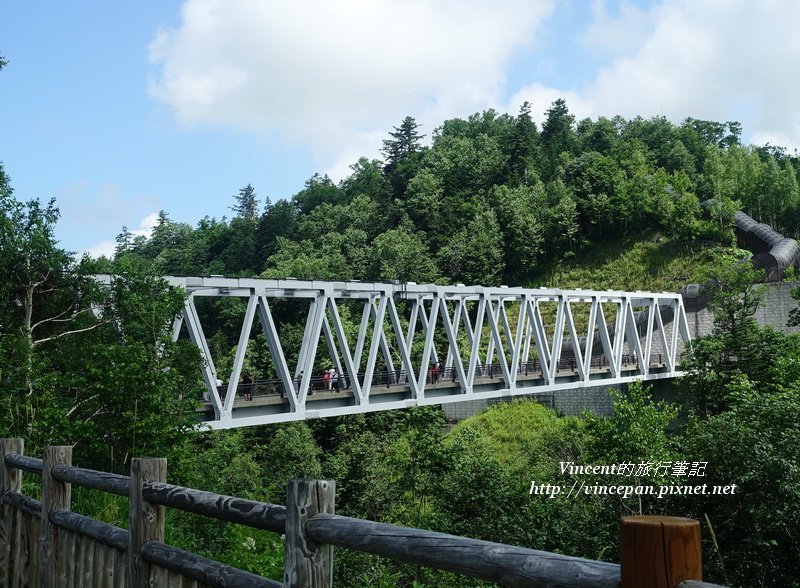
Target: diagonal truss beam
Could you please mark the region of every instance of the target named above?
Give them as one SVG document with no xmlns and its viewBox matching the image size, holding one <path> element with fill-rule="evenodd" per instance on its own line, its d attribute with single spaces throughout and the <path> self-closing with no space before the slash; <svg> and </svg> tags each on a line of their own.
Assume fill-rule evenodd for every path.
<svg viewBox="0 0 800 588">
<path fill-rule="evenodd" d="M 186 332 L 202 357 L 201 374 L 206 393 L 198 409 L 210 428 L 227 428 L 469 400 L 528 394 L 553 393 L 569 388 L 678 377 L 681 351 L 691 343 L 686 315 L 680 294 L 546 289 L 532 289 L 320 281 L 166 277 L 172 285 L 186 289 L 187 298 L 182 312 L 171 325 L 173 341 Z M 221 296 L 247 299 L 224 400 L 217 386 L 218 374 L 195 304 L 197 298 Z M 264 337 L 277 377 L 266 389 L 280 391 L 258 395 L 252 402 L 244 402 L 239 387 L 248 346 L 255 336 Z M 296 348 L 287 350 L 269 302 L 273 299 L 294 299 L 306 305 L 302 339 Z M 339 308 L 345 302 L 362 305 L 360 321 L 347 323 Z M 320 373 L 332 364 L 340 377 L 334 390 L 321 386 Z M 251 326 L 257 316 L 264 332 L 254 336 Z M 111 276 L 100 276 L 96 278 L 110 285 Z M 297 358 L 291 367 L 286 358 Z"/>
</svg>

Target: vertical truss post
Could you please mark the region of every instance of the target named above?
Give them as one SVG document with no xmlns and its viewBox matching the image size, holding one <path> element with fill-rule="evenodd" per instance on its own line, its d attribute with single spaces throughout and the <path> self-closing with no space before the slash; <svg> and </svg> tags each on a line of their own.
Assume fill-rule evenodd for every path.
<svg viewBox="0 0 800 588">
<path fill-rule="evenodd" d="M 315 299 L 310 304 L 308 321 L 305 330 L 306 336 L 304 337 L 305 353 L 298 364 L 303 374 L 301 384 L 301 388 L 298 394 L 300 404 L 305 410 L 305 404 L 311 380 L 319 340 L 321 333 L 323 319 L 325 312 L 325 302 L 327 298 L 327 294 L 323 292 L 316 295 Z"/>
<path fill-rule="evenodd" d="M 619 378 L 619 372 L 616 361 L 614 361 L 614 355 L 604 311 L 602 305 L 602 298 L 598 298 L 596 322 L 599 331 L 600 339 L 604 353 L 608 359 L 609 366 L 612 378 Z"/>
<path fill-rule="evenodd" d="M 215 414 L 215 419 L 220 420 L 223 411 L 221 400 L 217 386 L 217 378 L 215 366 L 198 316 L 194 304 L 194 296 L 189 296 L 185 301 L 183 313 L 190 339 L 195 346 L 200 350 L 203 367 L 202 375 L 208 391 L 210 400 Z"/>
<path fill-rule="evenodd" d="M 520 359 L 522 352 L 523 344 L 523 334 L 525 330 L 525 318 L 527 315 L 525 309 L 524 297 L 519 297 L 519 308 L 517 322 L 517 330 L 512 349 L 512 362 L 510 370 L 515 386 L 519 373 Z"/>
<path fill-rule="evenodd" d="M 657 301 L 649 301 L 648 309 L 647 324 L 645 336 L 645 344 L 642 357 L 640 359 L 640 364 L 643 375 L 649 375 L 650 369 L 650 362 L 652 350 L 652 346 L 653 330 L 655 322 L 655 314 L 657 306 Z"/>
<path fill-rule="evenodd" d="M 526 304 L 528 311 L 529 319 L 533 326 L 534 340 L 540 365 L 542 375 L 548 385 L 553 385 L 553 379 L 550 368 L 551 360 L 551 356 L 538 304 L 538 300 L 529 295 Z"/>
<path fill-rule="evenodd" d="M 259 296 L 258 311 L 264 333 L 266 338 L 269 351 L 290 404 L 291 411 L 297 411 L 298 407 L 298 391 L 295 390 L 295 381 L 299 386 L 303 384 L 292 376 L 287 364 L 279 338 L 276 326 L 270 310 L 269 305 L 265 296 Z"/>
<path fill-rule="evenodd" d="M 586 343 L 586 345 L 583 351 L 584 357 L 584 367 L 585 377 L 589 379 L 591 372 L 591 364 L 595 334 L 595 327 L 598 314 L 597 310 L 600 302 L 596 296 L 591 296 L 590 307 Z"/>
<path fill-rule="evenodd" d="M 425 386 L 427 382 L 427 376 L 430 365 L 431 354 L 435 355 L 435 350 L 433 349 L 435 325 L 438 317 L 440 293 L 437 286 L 437 290 L 434 294 L 429 321 L 425 317 L 424 305 L 421 310 L 421 315 L 425 324 L 425 329 L 426 335 L 422 358 L 420 364 L 418 378 L 418 392 L 424 397 Z"/>
<path fill-rule="evenodd" d="M 234 359 L 231 375 L 228 383 L 227 394 L 225 401 L 223 414 L 230 415 L 236 396 L 237 388 L 243 365 L 257 304 L 257 297 L 255 293 L 251 292 L 248 301 L 244 319 Z"/>
<path fill-rule="evenodd" d="M 426 339 L 429 329 L 429 325 L 433 325 L 430 327 L 431 331 L 435 329 L 436 321 L 432 315 L 430 321 L 424 306 L 424 299 L 420 299 L 419 314 L 422 325 L 423 331 L 426 335 Z M 431 352 L 433 361 L 437 362 L 439 361 L 436 349 L 433 347 Z M 435 304 L 437 307 L 437 315 L 438 313 L 438 305 L 436 304 L 435 295 L 432 301 L 432 309 Z"/>
<path fill-rule="evenodd" d="M 410 388 L 412 398 L 418 398 L 418 390 L 417 383 L 413 376 L 414 372 L 413 366 L 410 355 L 411 350 L 411 346 L 404 341 L 403 332 L 395 302 L 392 296 L 387 296 L 388 309 L 390 318 L 397 342 L 400 354 L 401 364 L 407 376 L 408 384 Z"/>
<path fill-rule="evenodd" d="M 331 296 L 328 300 L 329 309 L 333 319 L 334 327 L 344 357 L 346 372 L 348 376 L 352 393 L 356 402 L 360 405 L 362 401 L 361 384 L 358 377 L 358 365 L 351 356 L 336 302 Z"/>
<path fill-rule="evenodd" d="M 676 303 L 676 313 L 673 319 L 674 322 L 680 331 L 681 336 L 684 342 L 687 347 L 691 345 L 691 337 L 687 318 L 685 308 L 682 297 L 678 297 Z M 677 354 L 676 356 L 676 364 L 677 362 Z"/>
<path fill-rule="evenodd" d="M 368 328 L 369 320 L 372 315 L 372 298 L 370 297 L 365 302 L 363 307 L 361 320 L 354 355 L 354 363 L 357 371 L 360 368 L 362 355 L 366 337 L 366 333 Z"/>
<path fill-rule="evenodd" d="M 457 328 L 451 323 L 446 301 L 444 297 L 440 297 L 439 301 L 444 324 L 449 343 L 448 357 L 455 359 L 455 366 L 462 393 L 466 392 L 465 384 L 466 378 L 457 340 Z"/>
<path fill-rule="evenodd" d="M 383 331 L 383 321 L 387 304 L 387 296 L 378 296 L 378 307 L 375 316 L 375 322 L 373 330 L 373 335 L 370 343 L 370 347 L 362 389 L 362 402 L 367 404 L 371 387 L 371 383 L 377 359 L 378 349 L 380 345 Z"/>
<path fill-rule="evenodd" d="M 641 344 L 639 337 L 633 309 L 633 304 L 631 299 L 627 297 L 626 306 L 626 336 L 630 350 L 640 361 L 639 366 L 641 366 L 642 351 Z"/>
<path fill-rule="evenodd" d="M 494 340 L 497 350 L 501 368 L 502 376 L 507 385 L 509 390 L 513 391 L 516 386 L 516 381 L 511 376 L 509 370 L 504 347 L 501 340 L 498 324 L 499 320 L 494 320 L 494 318 L 490 323 L 490 329 L 492 340 Z M 499 319 L 499 305 L 496 313 L 493 311 L 491 302 L 489 302 L 489 309 L 493 317 Z M 503 303 L 498 301 L 498 305 Z"/>
<path fill-rule="evenodd" d="M 566 299 L 565 304 L 565 317 L 571 343 L 576 366 L 580 380 L 587 381 L 588 377 L 584 364 L 582 352 L 572 311 L 570 301 Z"/>
<path fill-rule="evenodd" d="M 479 297 L 478 306 L 474 328 L 468 372 L 465 384 L 463 388 L 468 395 L 474 391 L 474 384 L 480 353 L 480 346 L 482 338 L 483 322 L 487 304 L 487 297 L 485 293 L 481 292 Z"/>
<path fill-rule="evenodd" d="M 622 298 L 619 302 L 619 307 L 616 314 L 613 350 L 614 348 L 614 360 L 617 373 L 621 375 L 622 357 L 624 349 L 625 333 L 625 328 L 627 316 L 626 311 L 626 299 Z"/>
<path fill-rule="evenodd" d="M 565 319 L 565 312 L 564 308 L 566 301 L 563 295 L 558 295 L 557 304 L 556 317 L 551 351 L 550 376 L 551 381 L 555 381 L 555 376 L 558 370 L 558 364 L 562 356 L 563 340 L 563 335 Z"/>
<path fill-rule="evenodd" d="M 663 350 L 665 363 L 668 371 L 673 371 L 674 366 L 671 354 L 671 348 L 667 341 L 667 336 L 661 311 L 660 299 L 656 299 L 656 321 Z"/>
<path fill-rule="evenodd" d="M 408 326 L 408 330 L 406 338 L 406 347 L 411 350 L 415 333 L 416 327 L 418 320 L 419 309 L 420 303 L 419 299 L 415 299 L 413 302 L 410 316 Z"/>
<path fill-rule="evenodd" d="M 461 321 L 461 315 L 464 304 L 463 298 L 458 298 L 453 316 L 452 327 L 454 337 L 457 337 L 458 332 Z M 444 366 L 446 368 L 451 368 L 453 365 L 453 359 L 452 350 L 448 348 L 448 350 Z"/>
</svg>

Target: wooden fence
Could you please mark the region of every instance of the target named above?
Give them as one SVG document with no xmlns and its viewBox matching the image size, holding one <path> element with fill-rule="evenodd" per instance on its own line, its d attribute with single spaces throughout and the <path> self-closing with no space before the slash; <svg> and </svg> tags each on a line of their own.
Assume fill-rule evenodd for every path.
<svg viewBox="0 0 800 588">
<path fill-rule="evenodd" d="M 701 581 L 699 522 L 671 517 L 625 517 L 622 522 L 622 557 L 619 565 L 347 517 L 334 514 L 335 483 L 330 480 L 290 480 L 285 507 L 167 484 L 165 459 L 133 458 L 130 477 L 71 466 L 71 446 L 46 447 L 42 460 L 25 456 L 23 439 L 1 439 L 0 450 L 0 586 L 75 587 L 155 586 L 184 587 L 332 587 L 332 546 L 348 548 L 516 587 L 545 588 L 715 588 Z M 165 506 L 213 518 L 285 534 L 284 582 L 267 579 L 164 543 Z M 70 511 L 72 484 L 129 498 L 129 529 L 125 530 Z M 21 494 L 22 471 L 41 475 L 41 502 Z"/>
</svg>

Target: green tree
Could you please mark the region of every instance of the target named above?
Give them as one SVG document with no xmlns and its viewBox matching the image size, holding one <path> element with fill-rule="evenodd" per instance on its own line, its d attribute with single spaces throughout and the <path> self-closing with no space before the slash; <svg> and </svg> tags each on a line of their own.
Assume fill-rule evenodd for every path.
<svg viewBox="0 0 800 588">
<path fill-rule="evenodd" d="M 588 450 L 587 461 L 591 463 L 654 462 L 669 462 L 674 455 L 668 432 L 668 426 L 678 413 L 676 408 L 662 401 L 658 402 L 652 401 L 651 388 L 637 381 L 628 386 L 627 394 L 611 389 L 610 392 L 613 403 L 613 416 L 609 418 L 587 416 Z"/>
<path fill-rule="evenodd" d="M 508 154 L 508 170 L 507 175 L 509 183 L 514 184 L 522 183 L 527 184 L 538 178 L 536 164 L 538 159 L 539 135 L 535 122 L 531 119 L 531 104 L 526 101 L 521 106 L 513 125 L 513 131 L 510 135 Z"/>
<path fill-rule="evenodd" d="M 508 273 L 517 278 L 527 274 L 535 267 L 543 250 L 544 228 L 537 215 L 538 204 L 543 198 L 541 186 L 532 187 L 522 186 L 511 188 L 499 185 L 490 192 L 489 199 L 494 210 L 503 236 L 504 264 Z"/>
<path fill-rule="evenodd" d="M 385 179 L 382 173 L 382 162 L 376 159 L 371 160 L 365 157 L 361 157 L 358 161 L 350 166 L 351 174 L 341 182 L 341 187 L 348 195 L 351 198 L 359 194 L 363 194 L 373 199 L 380 199 L 385 196 L 386 190 Z"/>
<path fill-rule="evenodd" d="M 6 178 L 4 193 L 0 200 L 0 274 L 6 276 L 2 287 L 4 296 L 0 306 L 0 319 L 3 325 L 0 334 L 6 341 L 1 346 L 12 354 L 5 359 L 11 363 L 2 371 L 17 373 L 29 397 L 34 393 L 35 381 L 34 369 L 38 352 L 56 339 L 98 327 L 101 323 L 92 319 L 91 304 L 97 301 L 97 289 L 90 280 L 83 276 L 69 253 L 57 246 L 54 229 L 60 213 L 53 198 L 44 207 L 38 199 L 20 203 L 12 195 Z"/>
<path fill-rule="evenodd" d="M 550 256 L 556 258 L 568 256 L 574 253 L 575 243 L 579 233 L 578 211 L 574 196 L 570 189 L 566 187 L 560 178 L 545 185 L 545 202 L 538 207 L 542 214 L 543 232 L 543 247 Z"/>
<path fill-rule="evenodd" d="M 760 381 L 766 378 L 781 342 L 781 336 L 773 331 L 760 329 L 755 321 L 754 314 L 763 300 L 763 286 L 759 284 L 761 273 L 753 269 L 747 260 L 737 264 L 723 259 L 707 281 L 706 294 L 709 298 L 708 307 L 714 314 L 714 335 L 699 338 L 693 342 L 689 351 L 681 361 L 682 366 L 690 375 L 683 387 L 685 402 L 699 414 L 708 416 L 722 412 L 729 406 L 731 384 L 743 375 L 754 381 Z"/>
<path fill-rule="evenodd" d="M 426 136 L 419 133 L 418 130 L 421 125 L 411 116 L 406 116 L 399 127 L 395 127 L 389 134 L 391 138 L 383 141 L 383 153 L 385 157 L 386 167 L 390 172 L 404 159 L 410 156 L 420 150 L 421 140 Z"/>
<path fill-rule="evenodd" d="M 324 203 L 333 205 L 346 203 L 347 196 L 345 192 L 334 184 L 330 178 L 326 175 L 316 174 L 306 181 L 304 190 L 296 194 L 292 199 L 299 214 L 307 214 L 312 212 L 314 208 Z"/>
<path fill-rule="evenodd" d="M 118 258 L 131 250 L 133 239 L 133 235 L 129 230 L 127 226 L 123 225 L 121 232 L 117 236 L 115 240 L 116 242 L 114 257 Z"/>
<path fill-rule="evenodd" d="M 795 327 L 800 326 L 800 306 L 789 310 L 788 314 L 787 327 Z M 790 294 L 792 298 L 796 301 L 800 302 L 800 287 L 796 287 L 791 290 Z"/>
<path fill-rule="evenodd" d="M 444 276 L 469 284 L 478 284 L 490 286 L 498 285 L 504 270 L 502 255 L 502 233 L 495 214 L 492 210 L 486 210 L 479 214 L 464 228 L 455 234 L 448 244 L 439 252 L 438 264 Z"/>
<path fill-rule="evenodd" d="M 446 236 L 444 222 L 444 205 L 443 200 L 444 194 L 442 180 L 431 170 L 426 168 L 419 171 L 409 182 L 404 199 L 398 203 L 400 208 L 413 223 L 415 227 L 427 235 L 434 246 L 438 246 Z"/>
<path fill-rule="evenodd" d="M 681 171 L 685 173 L 690 177 L 695 177 L 697 173 L 696 164 L 692 155 L 681 140 L 677 139 L 670 146 L 663 159 L 664 168 L 669 172 L 676 172 Z"/>
<path fill-rule="evenodd" d="M 798 563 L 796 529 L 800 527 L 800 512 L 796 507 L 800 498 L 800 389 L 798 383 L 798 347 L 795 341 L 775 362 L 774 368 L 779 377 L 779 382 L 754 382 L 743 376 L 731 380 L 728 387 L 729 405 L 725 411 L 705 419 L 692 419 L 682 440 L 685 460 L 708 462 L 703 480 L 709 487 L 730 487 L 735 483 L 735 491 L 726 496 L 698 495 L 684 501 L 680 508 L 686 515 L 702 519 L 707 516 L 713 527 L 719 549 L 704 555 L 709 579 L 733 586 L 800 587 L 800 567 Z M 694 383 L 698 388 L 705 383 L 699 380 Z"/>
<path fill-rule="evenodd" d="M 625 189 L 626 175 L 616 159 L 593 152 L 588 152 L 572 160 L 564 169 L 564 183 L 571 188 L 574 194 L 582 229 L 590 235 L 594 236 L 605 231 L 610 227 L 622 229 L 630 223 L 634 204 L 627 199 L 621 199 L 628 194 Z"/>
<path fill-rule="evenodd" d="M 260 275 L 265 278 L 281 278 L 292 277 L 302 279 L 339 280 L 361 279 L 365 276 L 369 252 L 366 233 L 357 229 L 350 228 L 343 233 L 330 233 L 319 245 L 309 240 L 297 242 L 278 236 L 276 253 L 268 259 L 265 271 Z"/>
<path fill-rule="evenodd" d="M 235 212 L 238 217 L 246 221 L 253 222 L 257 221 L 259 204 L 254 188 L 249 183 L 246 186 L 240 189 L 238 194 L 234 196 L 236 203 L 229 208 Z"/>
<path fill-rule="evenodd" d="M 438 272 L 433 260 L 424 242 L 419 234 L 411 232 L 406 228 L 402 227 L 395 229 L 391 229 L 379 235 L 375 240 L 372 247 L 370 277 L 381 281 L 400 280 L 421 283 L 433 283 L 438 277 Z"/>
<path fill-rule="evenodd" d="M 731 187 L 731 194 L 741 201 L 743 209 L 757 219 L 764 219 L 765 194 L 761 185 L 761 179 L 764 169 L 764 165 L 754 149 L 737 146 L 733 146 L 722 151 L 722 164 L 725 169 L 726 181 Z"/>
<path fill-rule="evenodd" d="M 576 118 L 569 112 L 565 99 L 556 99 L 546 113 L 546 119 L 542 126 L 541 141 L 544 158 L 543 179 L 549 180 L 554 178 L 561 163 L 561 154 L 566 153 L 570 156 L 577 154 L 578 142 L 574 127 Z"/>
<path fill-rule="evenodd" d="M 403 198 L 409 181 L 417 174 L 422 162 L 421 140 L 425 137 L 417 131 L 420 126 L 412 116 L 406 116 L 399 127 L 394 127 L 394 131 L 390 132 L 390 139 L 383 140 L 383 151 L 385 163 L 383 170 L 390 188 L 391 197 L 398 200 Z"/>
<path fill-rule="evenodd" d="M 502 182 L 507 163 L 506 157 L 496 139 L 486 134 L 479 134 L 473 137 L 443 135 L 436 138 L 426 161 L 427 165 L 440 180 L 445 196 L 452 201 L 451 209 L 457 207 L 457 201 L 485 194 L 495 185 Z"/>
<path fill-rule="evenodd" d="M 78 444 L 85 459 L 100 469 L 109 468 L 113 471 L 124 471 L 129 465 L 126 461 L 133 456 L 148 455 L 179 456 L 195 434 L 196 408 L 201 395 L 200 360 L 196 347 L 187 340 L 172 343 L 169 325 L 183 307 L 186 292 L 171 288 L 139 259 L 123 258 L 112 286 L 113 304 L 106 309 L 105 317 L 109 322 L 103 329 L 83 334 L 83 339 L 60 349 L 61 359 L 46 377 L 47 388 L 53 392 L 51 400 L 58 413 L 37 425 L 42 431 L 42 437 L 58 442 Z"/>
<path fill-rule="evenodd" d="M 580 143 L 582 151 L 594 151 L 604 154 L 608 154 L 616 144 L 619 139 L 618 130 L 614 122 L 604 117 L 600 117 L 597 121 L 591 121 L 591 119 L 585 119 L 579 122 L 576 130 Z"/>
<path fill-rule="evenodd" d="M 259 253 L 259 262 L 262 269 L 265 261 L 276 251 L 278 237 L 289 238 L 296 234 L 298 213 L 295 206 L 287 200 L 280 200 L 272 204 L 268 198 L 263 213 L 260 218 L 256 232 L 256 249 Z"/>
<path fill-rule="evenodd" d="M 0 162 L 0 198 L 8 198 L 12 196 L 13 190 L 11 186 L 10 180 L 4 169 L 2 162 Z"/>
</svg>

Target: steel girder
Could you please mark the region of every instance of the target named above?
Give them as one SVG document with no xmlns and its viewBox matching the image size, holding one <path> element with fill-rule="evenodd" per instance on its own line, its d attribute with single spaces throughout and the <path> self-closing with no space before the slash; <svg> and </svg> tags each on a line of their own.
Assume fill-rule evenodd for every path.
<svg viewBox="0 0 800 588">
<path fill-rule="evenodd" d="M 590 386 L 679 377 L 679 353 L 691 341 L 681 294 L 667 293 L 424 285 L 412 283 L 343 282 L 202 277 L 165 277 L 171 285 L 185 289 L 187 296 L 183 311 L 172 327 L 173 340 L 185 330 L 203 358 L 202 374 L 209 395 L 202 417 L 210 428 L 220 429 L 444 403 L 545 393 Z M 195 303 L 200 297 L 236 297 L 247 301 L 231 373 L 218 375 Z M 236 398 L 253 323 L 258 316 L 277 378 L 273 394 L 249 403 Z M 299 300 L 308 307 L 300 349 L 285 350 L 269 301 L 278 298 Z M 345 386 L 337 392 L 312 388 L 323 358 L 335 368 Z M 352 321 L 346 326 L 340 315 L 341 305 L 361 305 L 361 319 L 354 339 Z M 443 357 L 447 381 L 436 382 L 431 370 Z M 317 353 L 322 339 L 328 355 Z M 112 276 L 97 276 L 108 284 Z M 220 390 L 218 379 L 228 382 Z M 287 357 L 297 358 L 290 366 Z"/>
</svg>

